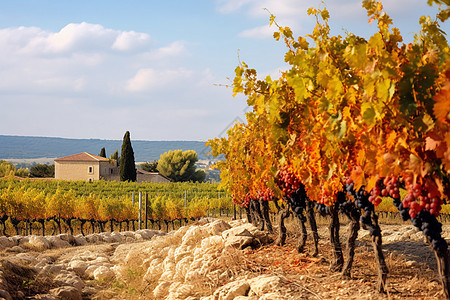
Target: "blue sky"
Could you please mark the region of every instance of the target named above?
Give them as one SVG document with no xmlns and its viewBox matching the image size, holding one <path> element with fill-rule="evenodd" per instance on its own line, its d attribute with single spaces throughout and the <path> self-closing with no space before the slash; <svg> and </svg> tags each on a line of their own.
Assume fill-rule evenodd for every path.
<svg viewBox="0 0 450 300">
<path fill-rule="evenodd" d="M 360 1 L 344 0 L 317 1 L 283 0 L 216 0 L 206 1 L 100 0 L 56 1 L 46 0 L 12 1 L 0 0 L 0 127 L 0 134 L 81 138 L 122 139 L 125 131 L 130 130 L 132 139 L 149 140 L 204 140 L 222 134 L 234 119 L 242 117 L 246 106 L 243 97 L 232 98 L 232 90 L 218 85 L 230 84 L 239 57 L 262 76 L 270 75 L 277 76 L 285 66 L 283 62 L 284 46 L 271 37 L 272 31 L 268 26 L 268 13 L 262 9 L 267 8 L 277 16 L 277 22 L 283 26 L 290 26 L 298 36 L 308 34 L 314 26 L 314 19 L 306 14 L 307 7 L 327 7 L 330 12 L 333 33 L 343 35 L 345 30 L 367 37 L 375 31 L 375 24 L 370 27 Z M 391 0 L 384 3 L 385 9 L 408 42 L 413 40 L 413 33 L 419 31 L 418 18 L 422 15 L 436 15 L 437 6 L 430 8 L 424 0 Z M 448 21 L 442 29 L 450 33 L 450 26 Z"/>
</svg>

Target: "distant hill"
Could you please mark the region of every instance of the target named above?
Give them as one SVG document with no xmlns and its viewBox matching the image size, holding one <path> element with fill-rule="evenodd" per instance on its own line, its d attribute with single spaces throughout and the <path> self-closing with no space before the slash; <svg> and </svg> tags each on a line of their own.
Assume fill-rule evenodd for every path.
<svg viewBox="0 0 450 300">
<path fill-rule="evenodd" d="M 70 139 L 64 138 L 42 137 L 14 136 L 0 135 L 0 159 L 29 159 L 62 157 L 83 152 L 87 152 L 98 155 L 102 147 L 105 147 L 107 156 L 108 157 L 117 150 L 121 151 L 122 140 L 81 139 Z M 195 141 L 154 141 L 132 140 L 132 144 L 135 156 L 135 162 L 141 162 L 158 160 L 161 154 L 170 150 L 182 149 L 183 150 L 196 150 L 199 160 L 210 160 L 213 158 L 205 155 L 210 149 L 205 146 L 205 142 Z"/>
</svg>

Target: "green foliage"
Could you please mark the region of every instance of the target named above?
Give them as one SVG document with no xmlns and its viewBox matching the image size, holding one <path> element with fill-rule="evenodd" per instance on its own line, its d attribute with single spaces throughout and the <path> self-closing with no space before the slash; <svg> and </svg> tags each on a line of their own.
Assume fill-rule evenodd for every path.
<svg viewBox="0 0 450 300">
<path fill-rule="evenodd" d="M 428 0 L 427 3 L 431 6 L 434 4 L 436 4 L 440 6 L 440 11 L 438 15 L 438 18 L 443 22 L 447 20 L 450 16 L 450 0 Z"/>
<path fill-rule="evenodd" d="M 169 151 L 161 155 L 157 168 L 160 173 L 176 182 L 186 182 L 184 181 L 200 182 L 204 181 L 206 175 L 204 171 L 196 170 L 195 163 L 198 161 L 197 154 L 194 150 L 189 150 L 185 151 L 179 150 L 175 150 L 173 151 Z"/>
<path fill-rule="evenodd" d="M 152 162 L 148 162 L 140 164 L 139 167 L 143 170 L 149 172 L 158 172 L 157 165 L 158 167 L 158 162 L 159 161 L 155 160 Z"/>
<path fill-rule="evenodd" d="M 110 158 L 115 160 L 118 161 L 119 161 L 119 157 L 118 150 L 116 150 L 112 155 L 111 153 Z"/>
<path fill-rule="evenodd" d="M 14 165 L 8 161 L 0 160 L 0 177 L 10 176 L 14 175 L 15 171 L 16 170 Z"/>
<path fill-rule="evenodd" d="M 119 166 L 119 173 L 121 181 L 136 181 L 136 171 L 134 155 L 133 149 L 131 144 L 130 135 L 129 131 L 127 131 L 124 136 L 123 141 Z"/>
<path fill-rule="evenodd" d="M 16 169 L 15 174 L 15 176 L 22 177 L 22 178 L 29 177 L 30 173 L 28 169 L 24 168 L 18 168 L 20 169 Z"/>
<path fill-rule="evenodd" d="M 99 155 L 100 156 L 106 158 L 106 152 L 105 147 L 102 147 L 100 152 Z"/>
<path fill-rule="evenodd" d="M 54 178 L 55 168 L 54 164 L 50 165 L 44 164 L 38 164 L 30 168 L 30 177 L 45 178 Z"/>
</svg>

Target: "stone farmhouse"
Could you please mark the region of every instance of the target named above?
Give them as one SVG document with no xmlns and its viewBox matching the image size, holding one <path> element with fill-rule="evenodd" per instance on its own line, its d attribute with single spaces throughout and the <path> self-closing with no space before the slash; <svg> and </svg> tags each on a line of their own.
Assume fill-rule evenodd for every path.
<svg viewBox="0 0 450 300">
<path fill-rule="evenodd" d="M 82 180 L 91 182 L 97 180 L 116 181 L 120 181 L 119 168 L 116 160 L 109 159 L 85 152 L 55 159 L 55 179 L 70 180 Z M 170 179 L 159 173 L 152 173 L 137 169 L 137 182 L 153 182 L 157 183 L 164 182 L 170 182 Z"/>
</svg>

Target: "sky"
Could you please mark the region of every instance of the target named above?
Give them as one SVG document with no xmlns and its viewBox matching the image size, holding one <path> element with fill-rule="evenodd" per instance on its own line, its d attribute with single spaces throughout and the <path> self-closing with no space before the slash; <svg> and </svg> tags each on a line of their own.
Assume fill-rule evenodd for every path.
<svg viewBox="0 0 450 300">
<path fill-rule="evenodd" d="M 286 47 L 272 38 L 273 28 L 269 26 L 269 14 L 264 8 L 274 14 L 279 25 L 292 27 L 295 35 L 305 35 L 311 32 L 316 21 L 305 13 L 309 7 L 326 8 L 330 11 L 332 33 L 343 35 L 348 31 L 367 38 L 376 31 L 376 23 L 370 25 L 365 11 L 358 0 L 227 0 L 170 0 L 164 1 L 142 0 L 88 0 L 66 1 L 42 0 L 0 0 L 0 135 L 44 136 L 70 138 L 121 139 L 126 131 L 130 131 L 132 140 L 203 140 L 224 135 L 234 120 L 242 120 L 247 109 L 245 98 L 240 95 L 233 97 L 232 89 L 225 87 L 232 82 L 235 67 L 242 61 L 258 71 L 260 78 L 270 75 L 277 78 L 286 67 L 283 58 Z M 407 42 L 411 42 L 415 32 L 419 31 L 418 19 L 422 15 L 434 16 L 438 10 L 437 6 L 429 7 L 426 0 L 385 0 L 384 7 Z M 450 20 L 440 28 L 450 33 Z"/>
</svg>

